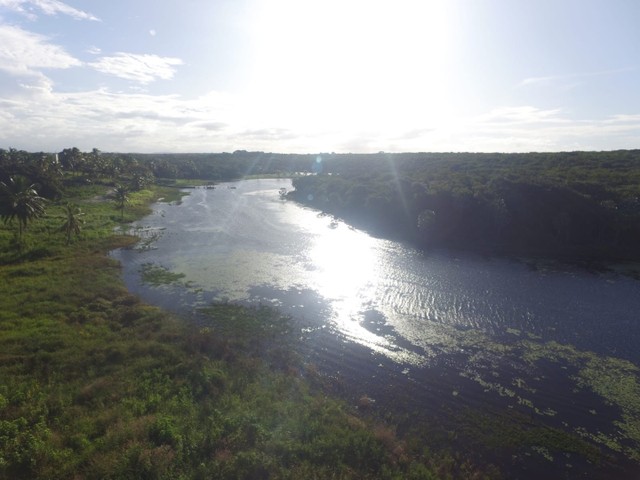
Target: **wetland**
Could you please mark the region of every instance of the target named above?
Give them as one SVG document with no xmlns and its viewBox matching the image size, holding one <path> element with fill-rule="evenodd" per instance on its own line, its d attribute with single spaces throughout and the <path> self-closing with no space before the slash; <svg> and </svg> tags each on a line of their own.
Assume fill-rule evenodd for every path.
<svg viewBox="0 0 640 480">
<path fill-rule="evenodd" d="M 137 248 L 119 249 L 110 254 L 122 263 L 124 280 L 129 290 L 150 302 L 216 329 L 215 309 L 234 304 L 256 307 L 273 307 L 289 317 L 296 341 L 294 346 L 309 371 L 319 372 L 328 387 L 360 409 L 394 420 L 399 433 L 409 432 L 475 455 L 477 460 L 498 464 L 512 478 L 539 478 L 542 474 L 565 478 L 600 477 L 635 478 L 640 470 L 640 389 L 637 316 L 640 309 L 640 282 L 611 272 L 591 272 L 561 264 L 535 266 L 502 258 L 437 249 L 419 250 L 405 242 L 378 238 L 329 215 L 282 198 L 281 189 L 291 190 L 290 179 L 252 179 L 190 190 L 181 202 L 155 204 L 152 213 L 132 227 L 141 240 Z"/>
</svg>

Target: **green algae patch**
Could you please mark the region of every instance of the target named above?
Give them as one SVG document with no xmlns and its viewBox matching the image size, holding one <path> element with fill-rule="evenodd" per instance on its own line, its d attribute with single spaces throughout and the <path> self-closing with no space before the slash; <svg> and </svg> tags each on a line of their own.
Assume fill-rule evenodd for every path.
<svg viewBox="0 0 640 480">
<path fill-rule="evenodd" d="M 622 419 L 613 423 L 621 430 L 622 437 L 634 442 L 634 448 L 625 448 L 626 453 L 635 460 L 640 460 L 640 385 L 638 381 L 638 367 L 627 361 L 610 357 L 600 358 L 594 356 L 589 358 L 585 366 L 579 373 L 578 384 L 589 387 L 611 404 L 619 407 L 622 411 Z"/>
<path fill-rule="evenodd" d="M 531 449 L 546 459 L 547 461 L 552 462 L 554 461 L 554 458 L 547 448 L 543 446 L 533 446 Z"/>
<path fill-rule="evenodd" d="M 606 404 L 620 409 L 621 418 L 612 422 L 617 429 L 617 434 L 606 434 L 599 431 L 595 433 L 589 432 L 584 427 L 577 427 L 576 432 L 582 436 L 616 451 L 623 451 L 628 456 L 636 461 L 640 460 L 640 384 L 638 374 L 640 370 L 635 364 L 623 359 L 601 356 L 593 352 L 580 351 L 570 345 L 564 345 L 554 342 L 539 344 L 531 342 L 523 342 L 523 359 L 532 364 L 543 358 L 558 363 L 564 362 L 577 369 L 577 374 L 573 377 L 576 387 L 575 391 L 586 388 L 600 396 Z M 590 409 L 591 414 L 596 410 Z"/>
<path fill-rule="evenodd" d="M 549 382 L 557 381 L 561 378 L 570 395 L 594 394 L 594 406 L 587 411 L 592 418 L 598 418 L 595 425 L 589 426 L 561 421 L 569 436 L 602 446 L 636 461 L 640 461 L 640 368 L 630 361 L 579 350 L 575 346 L 554 341 L 542 342 L 535 336 L 519 330 L 507 329 L 508 336 L 503 343 L 479 331 L 451 331 L 449 341 L 439 344 L 452 352 L 462 352 L 466 355 L 468 367 L 459 375 L 477 384 L 487 393 L 501 397 L 509 411 L 523 413 L 527 411 L 539 418 L 557 418 L 562 421 L 563 409 L 548 403 L 549 399 L 539 394 L 548 391 Z M 542 374 L 545 362 L 554 364 L 553 378 L 548 377 L 548 373 Z M 609 413 L 602 415 L 603 409 L 608 409 Z M 539 443 L 541 448 L 549 448 L 543 443 Z"/>
<path fill-rule="evenodd" d="M 600 463 L 603 459 L 603 455 L 599 448 L 593 444 L 592 439 L 574 432 L 568 432 L 563 429 L 546 425 L 540 420 L 533 418 L 527 413 L 514 411 L 504 412 L 487 410 L 483 411 L 468 408 L 459 414 L 458 423 L 466 438 L 477 445 L 477 449 L 481 451 L 485 448 L 498 451 L 508 451 L 514 459 L 530 455 L 532 451 L 544 457 L 550 462 L 561 456 L 569 457 L 575 455 L 579 456 L 594 464 Z"/>
<path fill-rule="evenodd" d="M 461 372 L 460 376 L 468 378 L 474 381 L 484 388 L 485 392 L 493 391 L 497 393 L 502 397 L 508 397 L 512 398 L 516 396 L 515 391 L 504 386 L 499 383 L 495 382 L 489 382 L 483 379 L 479 374 L 475 373 L 465 372 Z"/>
<path fill-rule="evenodd" d="M 544 359 L 555 362 L 566 361 L 572 364 L 577 363 L 584 354 L 571 345 L 561 344 L 555 341 L 543 343 L 535 342 L 527 340 L 522 342 L 520 345 L 523 351 L 521 358 L 527 362 L 532 364 L 541 359 Z"/>
<path fill-rule="evenodd" d="M 469 330 L 467 331 L 456 331 L 454 335 L 453 335 L 458 346 L 467 349 L 477 349 L 479 353 L 484 354 L 506 355 L 512 353 L 514 349 L 513 345 L 500 342 L 496 340 L 484 333 L 473 330 Z"/>
<path fill-rule="evenodd" d="M 518 388 L 519 389 L 530 392 L 530 393 L 535 394 L 537 390 L 537 389 L 528 386 L 527 382 L 524 379 L 520 378 L 514 378 L 512 381 L 512 385 Z"/>
<path fill-rule="evenodd" d="M 140 272 L 142 282 L 154 286 L 169 285 L 179 283 L 184 279 L 185 275 L 181 273 L 173 272 L 162 266 L 150 263 L 146 263 L 142 265 Z"/>
</svg>

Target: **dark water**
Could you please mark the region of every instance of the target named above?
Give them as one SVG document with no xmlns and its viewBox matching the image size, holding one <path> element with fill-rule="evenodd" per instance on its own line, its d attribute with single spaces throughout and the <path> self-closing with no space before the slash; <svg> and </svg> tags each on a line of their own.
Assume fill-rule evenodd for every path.
<svg viewBox="0 0 640 480">
<path fill-rule="evenodd" d="M 214 190 L 195 189 L 178 205 L 157 204 L 152 215 L 138 223 L 138 232 L 144 238 L 139 249 L 112 252 L 123 264 L 126 285 L 149 302 L 187 314 L 215 300 L 274 305 L 292 316 L 301 336 L 306 360 L 334 379 L 336 387 L 355 400 L 364 394 L 375 400 L 374 408 L 416 412 L 422 419 L 455 429 L 461 412 L 474 411 L 525 415 L 542 424 L 577 434 L 613 458 L 605 467 L 590 464 L 576 454 L 552 450 L 536 444 L 495 453 L 496 462 L 512 462 L 513 478 L 533 478 L 551 472 L 552 478 L 590 478 L 590 474 L 634 478 L 636 461 L 628 459 L 640 455 L 640 384 L 636 365 L 640 364 L 640 282 L 625 277 L 590 273 L 571 268 L 534 269 L 515 262 L 457 254 L 420 252 L 400 243 L 379 239 L 291 202 L 279 199 L 278 188 L 291 188 L 291 181 L 264 179 L 218 185 Z M 180 285 L 153 287 L 141 282 L 140 272 L 148 262 L 185 275 Z"/>
</svg>

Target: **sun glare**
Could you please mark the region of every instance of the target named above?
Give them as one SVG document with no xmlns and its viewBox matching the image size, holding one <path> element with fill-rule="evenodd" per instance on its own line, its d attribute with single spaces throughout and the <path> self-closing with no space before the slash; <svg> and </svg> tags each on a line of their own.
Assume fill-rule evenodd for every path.
<svg viewBox="0 0 640 480">
<path fill-rule="evenodd" d="M 300 2 L 293 0 L 261 2 L 255 11 L 252 32 L 254 39 L 254 80 L 251 87 L 256 108 L 283 125 L 292 125 L 310 132 L 371 132 L 400 133 L 409 128 L 429 128 L 434 118 L 442 116 L 445 111 L 447 94 L 446 68 L 448 39 L 447 12 L 443 1 L 348 1 L 326 0 L 319 2 Z"/>
<path fill-rule="evenodd" d="M 329 224 L 330 228 L 324 227 L 317 229 L 318 221 L 308 224 L 315 233 L 315 239 L 307 253 L 309 263 L 317 268 L 307 273 L 306 277 L 313 289 L 320 292 L 331 302 L 333 313 L 332 319 L 334 328 L 351 341 L 364 345 L 374 351 L 399 361 L 416 365 L 424 362 L 423 358 L 415 353 L 395 345 L 380 331 L 367 328 L 365 315 L 365 311 L 369 309 L 373 310 L 377 309 L 378 280 L 381 276 L 380 269 L 385 267 L 381 265 L 379 242 L 364 232 L 348 228 L 344 223 L 334 221 Z"/>
<path fill-rule="evenodd" d="M 377 259 L 372 245 L 371 239 L 361 232 L 348 230 L 345 225 L 341 224 L 333 230 L 319 236 L 315 244 L 309 253 L 312 264 L 320 266 L 321 271 L 315 272 L 316 282 L 322 285 L 323 290 L 332 298 L 352 298 L 360 296 L 372 286 L 368 283 L 375 277 L 376 261 Z"/>
</svg>

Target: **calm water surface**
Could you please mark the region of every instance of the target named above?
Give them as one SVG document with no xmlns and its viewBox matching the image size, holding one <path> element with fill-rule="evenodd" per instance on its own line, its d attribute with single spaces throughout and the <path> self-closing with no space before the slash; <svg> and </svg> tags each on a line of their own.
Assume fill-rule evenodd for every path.
<svg viewBox="0 0 640 480">
<path fill-rule="evenodd" d="M 181 312 L 194 312 L 215 300 L 274 305 L 292 316 L 300 332 L 307 360 L 334 377 L 355 398 L 365 394 L 376 400 L 378 409 L 396 407 L 402 397 L 406 407 L 420 411 L 454 405 L 521 411 L 546 423 L 581 435 L 604 449 L 611 439 L 625 456 L 638 449 L 639 440 L 631 432 L 640 426 L 640 406 L 624 403 L 624 393 L 608 392 L 601 384 L 609 371 L 632 383 L 626 396 L 638 394 L 635 365 L 640 364 L 640 282 L 628 278 L 569 269 L 532 269 L 520 263 L 458 254 L 421 252 L 401 243 L 379 239 L 310 209 L 280 199 L 278 189 L 292 187 L 289 180 L 262 179 L 217 185 L 215 189 L 193 189 L 180 205 L 160 204 L 136 226 L 143 239 L 138 249 L 112 252 L 122 263 L 128 287 L 148 301 Z M 141 268 L 150 263 L 184 275 L 184 283 L 154 288 L 141 282 Z M 570 478 L 580 461 L 533 448 L 527 461 L 560 469 Z M 534 468 L 518 474 L 523 478 L 538 471 Z M 628 424 L 628 431 L 621 427 L 616 421 Z"/>
</svg>

